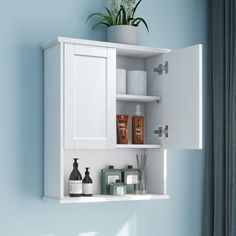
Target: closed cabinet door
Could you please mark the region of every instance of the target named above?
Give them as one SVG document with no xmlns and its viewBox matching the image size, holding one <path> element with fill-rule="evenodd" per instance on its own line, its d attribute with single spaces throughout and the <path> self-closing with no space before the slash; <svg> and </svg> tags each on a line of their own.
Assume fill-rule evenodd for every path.
<svg viewBox="0 0 236 236">
<path fill-rule="evenodd" d="M 116 145 L 116 125 L 115 114 L 116 110 L 115 89 L 116 54 L 116 50 L 112 48 L 70 44 L 65 44 L 64 47 L 64 143 L 65 149 L 113 149 Z"/>
</svg>

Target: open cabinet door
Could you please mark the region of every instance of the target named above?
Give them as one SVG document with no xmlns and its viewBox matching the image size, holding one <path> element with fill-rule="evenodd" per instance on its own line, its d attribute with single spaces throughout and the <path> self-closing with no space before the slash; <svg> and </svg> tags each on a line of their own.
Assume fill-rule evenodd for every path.
<svg viewBox="0 0 236 236">
<path fill-rule="evenodd" d="M 168 135 L 163 140 L 163 147 L 166 149 L 202 149 L 202 45 L 196 45 L 191 47 L 176 50 L 164 55 L 164 62 L 168 61 L 168 73 L 163 78 L 163 124 L 167 131 L 168 128 Z"/>
</svg>

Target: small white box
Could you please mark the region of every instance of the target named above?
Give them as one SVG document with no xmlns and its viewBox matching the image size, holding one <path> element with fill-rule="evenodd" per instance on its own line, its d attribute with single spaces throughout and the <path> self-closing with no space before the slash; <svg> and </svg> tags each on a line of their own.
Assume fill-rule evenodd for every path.
<svg viewBox="0 0 236 236">
<path fill-rule="evenodd" d="M 136 95 L 147 95 L 147 73 L 146 71 L 136 70 L 134 71 L 127 71 L 127 94 Z"/>
<path fill-rule="evenodd" d="M 116 69 L 116 93 L 119 94 L 126 94 L 126 70 L 124 69 Z"/>
</svg>

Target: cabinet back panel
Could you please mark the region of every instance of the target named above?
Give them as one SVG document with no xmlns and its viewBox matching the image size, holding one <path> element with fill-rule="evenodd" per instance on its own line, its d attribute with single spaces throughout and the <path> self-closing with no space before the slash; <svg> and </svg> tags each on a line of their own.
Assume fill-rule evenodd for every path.
<svg viewBox="0 0 236 236">
<path fill-rule="evenodd" d="M 149 159 L 146 166 L 146 181 L 147 189 L 151 192 L 159 194 L 167 194 L 167 154 L 166 150 L 161 149 L 157 150 L 152 149 L 148 149 L 147 148 L 146 153 Z"/>
<path fill-rule="evenodd" d="M 127 57 L 123 56 L 117 56 L 117 68 L 121 69 L 132 70 L 144 70 L 145 68 L 144 63 L 144 59 L 142 58 Z"/>
</svg>

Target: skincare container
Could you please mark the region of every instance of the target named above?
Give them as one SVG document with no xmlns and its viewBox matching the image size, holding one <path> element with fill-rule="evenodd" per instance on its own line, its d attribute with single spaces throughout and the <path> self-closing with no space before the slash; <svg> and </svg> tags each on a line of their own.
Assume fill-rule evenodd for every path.
<svg viewBox="0 0 236 236">
<path fill-rule="evenodd" d="M 116 180 L 116 183 L 114 183 L 110 184 L 110 195 L 125 195 L 127 192 L 127 188 L 126 184 L 120 182 L 120 180 Z"/>
<path fill-rule="evenodd" d="M 138 183 L 140 172 L 138 169 L 134 169 L 132 165 L 128 165 L 127 168 L 128 169 L 123 169 L 122 172 L 122 182 L 126 184 L 127 186 L 127 194 L 134 194 L 135 192 L 135 185 Z"/>
<path fill-rule="evenodd" d="M 101 193 L 107 195 L 111 194 L 110 193 L 109 189 L 109 185 L 113 183 L 116 183 L 117 180 L 121 180 L 121 170 L 115 169 L 114 166 L 110 165 L 108 168 L 104 169 L 101 170 Z"/>
<path fill-rule="evenodd" d="M 117 114 L 117 144 L 128 144 L 128 121 L 129 115 L 125 114 Z"/>
<path fill-rule="evenodd" d="M 82 195 L 82 177 L 80 171 L 78 169 L 78 158 L 74 158 L 73 169 L 70 175 L 69 180 L 69 193 L 70 197 L 81 197 Z"/>
<path fill-rule="evenodd" d="M 132 117 L 132 144 L 143 144 L 144 142 L 144 118 L 141 114 L 140 109 L 140 104 L 139 106 L 137 103 L 136 108 L 135 116 Z"/>
<path fill-rule="evenodd" d="M 82 182 L 83 196 L 88 197 L 92 196 L 93 194 L 93 183 L 88 170 L 89 170 L 89 167 L 86 167 L 85 176 Z"/>
</svg>

